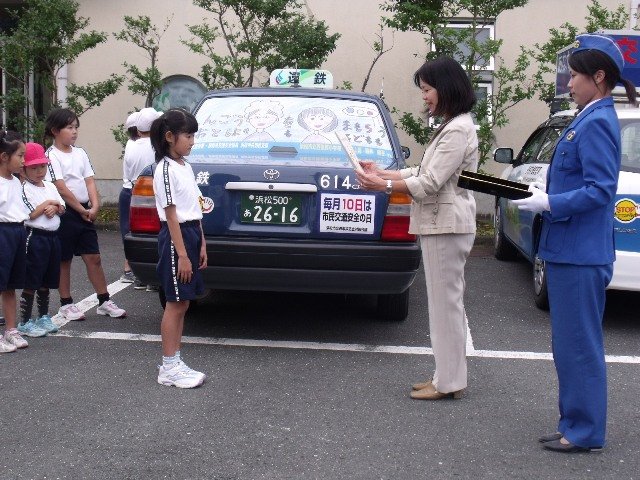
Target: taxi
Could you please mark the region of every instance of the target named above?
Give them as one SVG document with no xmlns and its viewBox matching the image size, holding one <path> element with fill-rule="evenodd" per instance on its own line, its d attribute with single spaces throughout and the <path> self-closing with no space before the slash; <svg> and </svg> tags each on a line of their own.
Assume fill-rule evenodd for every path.
<svg viewBox="0 0 640 480">
<path fill-rule="evenodd" d="M 420 264 L 420 248 L 415 236 L 408 233 L 410 202 L 409 195 L 361 191 L 351 162 L 340 140 L 346 138 L 358 158 L 373 161 L 386 170 L 404 168 L 409 150 L 401 146 L 387 107 L 381 98 L 363 93 L 333 89 L 330 72 L 285 69 L 271 73 L 271 87 L 228 89 L 208 92 L 194 109 L 199 126 L 189 158 L 201 193 L 202 222 L 208 258 L 203 277 L 207 289 L 355 294 L 376 295 L 377 313 L 383 318 L 399 321 L 408 317 L 409 291 Z M 125 236 L 125 250 L 132 270 L 143 283 L 157 284 L 157 234 L 160 228 L 152 188 L 152 168 L 148 167 L 139 177 L 133 189 L 130 214 L 130 233 Z"/>
<path fill-rule="evenodd" d="M 616 111 L 620 122 L 621 134 L 622 158 L 614 209 L 611 213 L 614 218 L 614 233 L 616 252 L 613 276 L 608 288 L 617 290 L 640 291 L 640 109 L 616 103 Z M 533 292 L 536 306 L 548 310 L 548 302 L 544 263 L 538 256 L 537 243 L 542 219 L 540 214 L 518 210 L 511 200 L 497 197 L 495 202 L 494 223 L 494 256 L 500 260 L 511 260 L 520 255 L 532 263 Z M 560 111 L 540 125 L 530 136 L 521 150 L 514 159 L 512 148 L 497 148 L 494 153 L 494 161 L 509 164 L 500 177 L 510 180 L 528 184 L 534 182 L 546 183 L 546 175 L 557 140 L 564 129 L 574 118 L 576 111 Z"/>
</svg>

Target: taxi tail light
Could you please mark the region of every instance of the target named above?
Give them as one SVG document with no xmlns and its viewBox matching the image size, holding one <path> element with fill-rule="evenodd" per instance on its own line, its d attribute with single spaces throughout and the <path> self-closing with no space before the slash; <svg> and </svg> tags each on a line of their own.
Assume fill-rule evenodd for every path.
<svg viewBox="0 0 640 480">
<path fill-rule="evenodd" d="M 411 196 L 401 193 L 394 193 L 390 195 L 388 208 L 383 222 L 381 238 L 383 241 L 396 242 L 411 242 L 416 240 L 416 235 L 408 233 L 409 227 Z"/>
<path fill-rule="evenodd" d="M 132 193 L 130 209 L 130 231 L 133 233 L 158 233 L 160 230 L 160 221 L 157 213 L 153 188 L 153 178 L 149 176 L 143 176 L 138 178 L 133 188 Z"/>
</svg>

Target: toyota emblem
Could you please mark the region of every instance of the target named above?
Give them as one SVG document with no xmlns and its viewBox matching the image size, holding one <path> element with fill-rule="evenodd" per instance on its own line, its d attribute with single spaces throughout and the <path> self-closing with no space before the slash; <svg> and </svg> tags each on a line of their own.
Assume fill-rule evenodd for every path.
<svg viewBox="0 0 640 480">
<path fill-rule="evenodd" d="M 263 176 L 268 180 L 273 181 L 271 180 L 276 180 L 279 178 L 280 174 L 279 170 L 273 169 L 267 169 L 266 171 L 265 169 Z"/>
</svg>

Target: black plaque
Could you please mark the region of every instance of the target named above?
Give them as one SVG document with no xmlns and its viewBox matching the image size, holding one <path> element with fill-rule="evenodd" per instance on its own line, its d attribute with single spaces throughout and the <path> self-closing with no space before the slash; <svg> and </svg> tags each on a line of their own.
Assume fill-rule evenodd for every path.
<svg viewBox="0 0 640 480">
<path fill-rule="evenodd" d="M 458 180 L 458 186 L 463 188 L 513 200 L 526 198 L 532 195 L 528 190 L 528 184 L 511 181 L 488 175 L 463 170 Z"/>
</svg>

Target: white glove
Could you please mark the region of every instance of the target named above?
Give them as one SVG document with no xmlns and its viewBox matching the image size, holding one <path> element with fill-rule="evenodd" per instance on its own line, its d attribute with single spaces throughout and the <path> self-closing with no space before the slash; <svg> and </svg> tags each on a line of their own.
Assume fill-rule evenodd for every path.
<svg viewBox="0 0 640 480">
<path fill-rule="evenodd" d="M 543 211 L 549 211 L 550 209 L 548 194 L 544 192 L 545 186 L 544 184 L 538 182 L 534 182 L 529 185 L 528 191 L 532 192 L 532 196 L 522 199 L 512 201 L 518 208 L 520 210 L 530 211 L 534 213 L 539 213 Z"/>
</svg>

